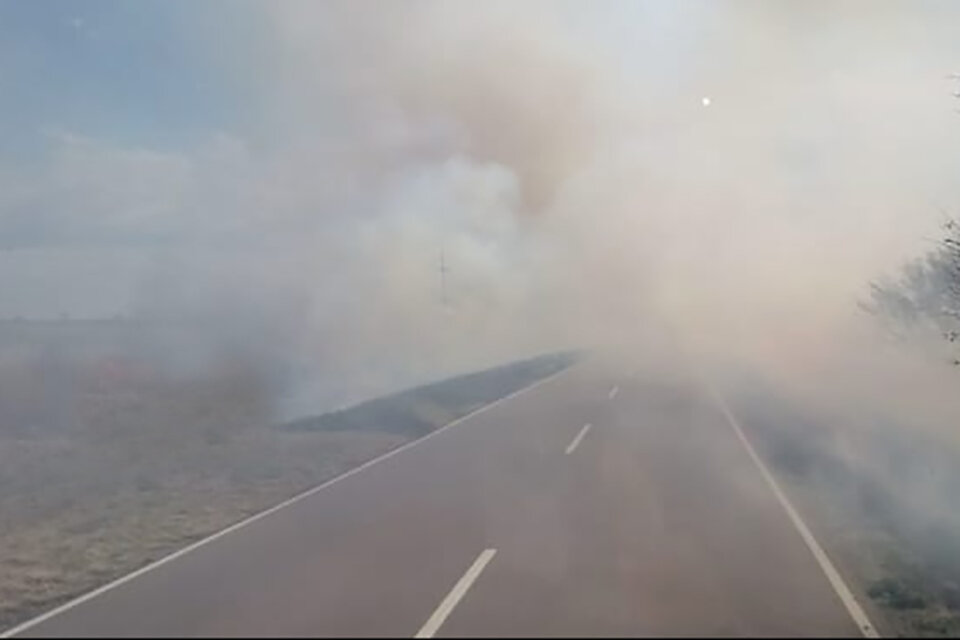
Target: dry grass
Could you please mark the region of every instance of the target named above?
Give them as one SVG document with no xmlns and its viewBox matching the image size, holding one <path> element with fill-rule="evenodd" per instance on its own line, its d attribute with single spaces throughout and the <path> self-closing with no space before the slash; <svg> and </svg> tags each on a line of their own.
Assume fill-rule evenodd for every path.
<svg viewBox="0 0 960 640">
<path fill-rule="evenodd" d="M 37 488 L 33 493 L 2 494 L 0 511 L 3 515 L 0 540 L 0 627 L 10 626 L 158 558 L 400 445 L 409 438 L 388 433 L 277 434 L 273 437 L 243 439 L 219 449 L 202 467 L 188 467 L 197 460 L 186 459 L 178 472 L 150 477 L 140 475 L 141 483 L 117 481 L 109 485 L 102 479 L 90 480 L 101 469 L 89 459 L 102 457 L 73 446 L 68 457 L 55 452 L 61 472 L 74 474 L 83 489 L 44 483 L 47 454 L 33 442 L 30 447 L 4 446 L 2 464 L 14 466 L 22 476 L 32 478 Z"/>
</svg>

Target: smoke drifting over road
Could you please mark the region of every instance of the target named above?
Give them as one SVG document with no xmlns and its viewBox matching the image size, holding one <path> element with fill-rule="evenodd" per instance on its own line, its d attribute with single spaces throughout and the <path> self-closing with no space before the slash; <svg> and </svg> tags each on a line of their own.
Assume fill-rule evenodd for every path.
<svg viewBox="0 0 960 640">
<path fill-rule="evenodd" d="M 84 489 L 65 460 L 71 456 L 101 486 L 143 487 L 193 465 L 215 480 L 252 477 L 259 488 L 290 470 L 284 457 L 266 465 L 257 445 L 289 442 L 268 427 L 425 382 L 551 351 L 584 347 L 622 360 L 669 401 L 690 402 L 669 390 L 704 375 L 719 387 L 776 471 L 805 466 L 821 494 L 860 496 L 862 476 L 884 489 L 880 503 L 908 539 L 946 569 L 954 591 L 958 578 L 958 369 L 947 364 L 939 335 L 894 341 L 858 306 L 874 282 L 930 248 L 947 212 L 960 208 L 960 118 L 949 73 L 960 70 L 960 5 L 949 2 L 692 1 L 644 2 L 361 0 L 208 3 L 90 3 L 91 15 L 68 21 L 78 48 L 125 85 L 141 72 L 163 85 L 156 58 L 185 56 L 184 81 L 202 114 L 186 123 L 125 93 L 139 129 L 108 109 L 102 131 L 73 126 L 75 113 L 106 102 L 96 85 L 68 77 L 72 97 L 36 135 L 31 153 L 0 152 L 0 435 L 27 451 L 40 432 L 45 470 L 11 446 L 0 451 L 57 483 L 8 470 L 9 497 L 20 504 L 16 481 L 59 502 L 56 486 Z M 28 93 L 34 42 L 14 40 L 0 4 L 0 96 Z M 316 450 L 283 443 L 311 465 L 339 449 L 320 440 Z M 104 322 L 17 322 L 65 315 Z M 0 113 L 0 136 L 16 128 Z M 150 55 L 125 57 L 144 41 Z M 60 32 L 48 39 L 73 52 Z M 14 561 L 36 583 L 29 564 Z"/>
</svg>

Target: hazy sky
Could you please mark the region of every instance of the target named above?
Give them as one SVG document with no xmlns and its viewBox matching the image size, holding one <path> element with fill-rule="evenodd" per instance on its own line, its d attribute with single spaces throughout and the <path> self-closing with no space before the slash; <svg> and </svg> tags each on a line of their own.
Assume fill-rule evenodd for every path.
<svg viewBox="0 0 960 640">
<path fill-rule="evenodd" d="M 956 207 L 959 122 L 947 74 L 960 67 L 959 8 L 951 2 L 665 2 L 395 3 L 0 1 L 0 8 L 0 316 L 100 315 L 137 309 L 157 281 L 173 282 L 260 278 L 264 288 L 282 288 L 304 269 L 312 300 L 374 280 L 388 298 L 390 277 L 400 286 L 419 279 L 434 287 L 435 253 L 445 236 L 461 276 L 501 303 L 545 290 L 538 278 L 569 279 L 585 272 L 609 282 L 655 280 L 673 304 L 714 304 L 710 296 L 690 302 L 704 275 L 716 277 L 725 294 L 767 285 L 753 278 L 761 265 L 782 278 L 769 289 L 820 297 L 824 280 L 840 280 L 836 295 L 848 295 L 866 275 L 921 246 L 942 208 Z M 528 265 L 538 235 L 576 256 L 562 273 Z"/>
</svg>

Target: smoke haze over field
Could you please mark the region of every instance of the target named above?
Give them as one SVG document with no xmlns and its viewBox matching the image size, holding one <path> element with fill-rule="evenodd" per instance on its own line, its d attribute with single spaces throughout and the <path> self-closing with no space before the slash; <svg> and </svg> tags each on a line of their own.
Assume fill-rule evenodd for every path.
<svg viewBox="0 0 960 640">
<path fill-rule="evenodd" d="M 290 413 L 311 411 L 414 382 L 559 347 L 656 343 L 671 335 L 693 352 L 722 364 L 750 362 L 798 384 L 815 385 L 826 370 L 859 383 L 841 393 L 874 400 L 903 381 L 900 360 L 878 374 L 876 342 L 858 324 L 855 303 L 868 282 L 924 248 L 946 208 L 960 202 L 956 179 L 960 131 L 947 74 L 960 66 L 960 43 L 954 31 L 960 10 L 951 3 L 691 2 L 671 3 L 352 2 L 231 4 L 229 17 L 206 8 L 184 23 L 188 3 L 170 3 L 168 23 L 180 29 L 174 44 L 200 59 L 196 87 L 210 81 L 203 73 L 229 78 L 236 103 L 221 123 L 214 114 L 187 140 L 71 124 L 68 101 L 36 129 L 37 148 L 28 161 L 0 155 L 0 314 L 25 316 L 129 314 L 191 322 L 198 342 L 212 352 L 239 351 L 292 382 Z M 127 11 L 107 2 L 76 31 L 91 48 L 112 40 L 110 15 Z M 951 373 L 917 364 L 932 381 L 897 406 L 944 406 L 929 396 Z M 0 73 L 0 92 L 16 92 L 25 71 Z M 441 302 L 440 252 L 445 258 L 448 307 Z M 190 349 L 187 360 L 203 359 L 205 349 Z"/>
</svg>

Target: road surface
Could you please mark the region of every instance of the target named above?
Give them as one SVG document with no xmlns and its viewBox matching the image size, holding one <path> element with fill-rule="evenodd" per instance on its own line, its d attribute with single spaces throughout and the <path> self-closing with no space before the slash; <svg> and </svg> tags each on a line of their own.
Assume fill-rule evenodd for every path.
<svg viewBox="0 0 960 640">
<path fill-rule="evenodd" d="M 590 361 L 566 371 L 273 512 L 21 630 L 18 636 L 273 636 L 670 635 L 860 635 L 860 630 L 787 511 L 716 403 L 695 376 L 656 377 Z"/>
</svg>

